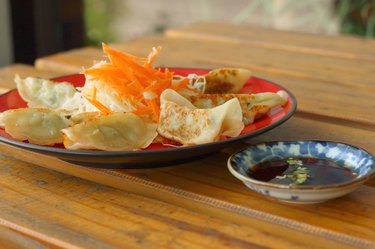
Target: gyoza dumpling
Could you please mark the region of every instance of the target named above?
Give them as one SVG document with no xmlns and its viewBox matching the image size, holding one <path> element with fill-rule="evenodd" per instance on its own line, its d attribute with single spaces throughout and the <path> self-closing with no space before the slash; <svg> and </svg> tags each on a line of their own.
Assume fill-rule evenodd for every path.
<svg viewBox="0 0 375 249">
<path fill-rule="evenodd" d="M 243 86 L 250 77 L 251 75 L 251 71 L 246 69 L 236 68 L 220 68 L 211 71 L 205 75 L 206 83 L 205 89 L 205 93 L 237 93 Z"/>
<path fill-rule="evenodd" d="M 91 120 L 77 124 L 62 130 L 64 138 L 63 141 L 65 148 L 73 150 L 94 149 L 108 151 L 121 151 L 138 150 L 146 147 L 151 144 L 153 140 L 157 135 L 156 129 L 158 124 L 147 122 L 135 114 L 129 113 L 111 113 L 113 114 L 103 115 Z"/>
<path fill-rule="evenodd" d="M 75 124 L 86 122 L 98 118 L 103 115 L 101 112 L 83 112 L 85 113 L 80 113 L 71 117 L 70 120 Z"/>
<path fill-rule="evenodd" d="M 49 109 L 29 108 L 21 108 L 17 109 L 8 110 L 0 114 L 0 126 L 5 128 L 6 132 L 11 135 L 14 139 L 22 141 L 27 140 L 32 144 L 47 145 L 51 145 L 59 143 L 62 143 L 63 138 L 61 132 L 62 129 L 67 127 L 73 123 L 65 117 L 66 113 L 55 111 Z"/>
<path fill-rule="evenodd" d="M 19 93 L 23 100 L 27 102 L 29 107 L 39 108 L 62 109 L 72 114 L 77 114 L 77 113 L 98 111 L 96 107 L 89 103 L 76 89 L 71 83 L 65 82 L 57 83 L 50 80 L 43 79 L 31 77 L 29 77 L 22 79 L 16 74 L 15 80 L 17 87 Z"/>
<path fill-rule="evenodd" d="M 209 109 L 198 109 L 186 99 L 171 89 L 167 89 L 162 93 L 160 98 L 161 102 L 161 106 L 160 121 L 158 127 L 159 134 L 167 138 L 178 142 L 185 145 L 193 145 L 207 143 L 218 140 L 221 134 L 222 135 L 233 137 L 238 136 L 244 127 L 242 120 L 242 111 L 238 99 L 234 98 L 217 107 Z"/>
<path fill-rule="evenodd" d="M 269 92 L 254 94 L 204 94 L 196 96 L 189 96 L 188 98 L 195 107 L 202 108 L 210 108 L 218 106 L 233 98 L 237 98 L 240 103 L 243 115 L 243 120 L 246 125 L 252 123 L 254 120 L 263 116 L 272 108 L 280 105 L 284 105 L 288 99 L 288 94 L 284 91 L 280 91 L 276 93 Z"/>
</svg>

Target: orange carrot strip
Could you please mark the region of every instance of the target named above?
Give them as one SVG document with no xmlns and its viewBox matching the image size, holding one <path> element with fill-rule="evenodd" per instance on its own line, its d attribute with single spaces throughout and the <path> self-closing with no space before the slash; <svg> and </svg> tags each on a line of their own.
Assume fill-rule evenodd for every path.
<svg viewBox="0 0 375 249">
<path fill-rule="evenodd" d="M 133 96 L 137 94 L 139 92 L 135 91 L 136 90 L 123 85 L 118 85 L 120 86 L 116 86 L 115 90 L 121 95 L 125 96 L 128 95 Z"/>
<path fill-rule="evenodd" d="M 145 58 L 137 57 L 133 55 L 120 51 L 109 48 L 108 44 L 102 43 L 102 46 L 104 53 L 109 54 L 114 54 L 120 57 L 126 58 L 132 60 L 143 62 L 147 61 L 149 59 Z"/>
<path fill-rule="evenodd" d="M 107 114 L 111 113 L 110 109 L 109 109 L 98 101 L 93 99 L 88 99 L 90 98 L 85 97 L 89 102 L 102 112 L 102 113 Z"/>
<path fill-rule="evenodd" d="M 152 74 L 141 65 L 136 62 L 136 61 L 138 57 L 128 55 L 122 52 L 111 49 L 107 46 L 104 43 L 103 47 L 103 51 L 108 55 L 111 62 L 116 66 L 122 68 L 128 68 L 128 67 L 135 71 L 134 72 L 134 73 L 138 73 L 147 76 L 148 78 L 152 78 Z"/>
<path fill-rule="evenodd" d="M 185 87 L 189 84 L 189 79 L 187 78 L 185 78 L 176 84 L 171 86 L 172 89 L 176 91 L 177 91 Z"/>
<path fill-rule="evenodd" d="M 144 107 L 140 107 L 135 110 L 134 110 L 131 112 L 137 115 L 145 114 L 146 113 L 150 112 L 150 107 L 146 107 L 148 106 Z"/>
<path fill-rule="evenodd" d="M 93 89 L 93 94 L 92 99 L 95 100 L 96 100 L 97 89 L 95 86 Z"/>
</svg>

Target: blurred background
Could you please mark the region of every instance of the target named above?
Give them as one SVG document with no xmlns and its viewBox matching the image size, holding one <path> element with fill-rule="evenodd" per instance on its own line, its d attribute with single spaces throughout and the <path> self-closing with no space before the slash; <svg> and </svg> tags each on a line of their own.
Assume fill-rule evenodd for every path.
<svg viewBox="0 0 375 249">
<path fill-rule="evenodd" d="M 337 35 L 341 34 L 365 37 L 372 39 L 375 35 L 375 0 L 193 0 L 187 1 L 167 0 L 24 0 L 0 0 L 0 67 L 13 63 L 25 63 L 32 64 L 35 58 L 70 49 L 89 45 L 98 46 L 103 42 L 109 42 L 122 41 L 157 33 L 162 33 L 165 29 L 183 26 L 193 23 L 205 21 L 227 22 L 252 25 L 295 32 L 305 32 L 330 35 Z"/>
</svg>

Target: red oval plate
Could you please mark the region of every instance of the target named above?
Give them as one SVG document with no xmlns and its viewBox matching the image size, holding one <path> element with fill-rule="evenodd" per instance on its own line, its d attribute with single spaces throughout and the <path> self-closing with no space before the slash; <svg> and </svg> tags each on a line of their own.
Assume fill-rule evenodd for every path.
<svg viewBox="0 0 375 249">
<path fill-rule="evenodd" d="M 296 109 L 297 103 L 295 98 L 291 92 L 281 86 L 269 81 L 255 77 L 251 77 L 240 91 L 240 93 L 276 92 L 282 90 L 288 92 L 289 96 L 287 104 L 282 107 L 275 108 L 262 118 L 257 120 L 253 123 L 246 126 L 238 137 L 230 138 L 226 138 L 222 140 L 210 143 L 193 146 L 187 146 L 175 147 L 158 144 L 153 144 L 144 150 L 134 151 L 112 152 L 88 150 L 68 150 L 59 145 L 53 147 L 36 145 L 18 141 L 14 139 L 2 129 L 0 127 L 0 141 L 9 144 L 30 150 L 54 156 L 67 161 L 90 167 L 105 168 L 125 168 L 129 169 L 158 167 L 181 163 L 190 160 L 195 159 L 212 152 L 219 150 L 232 144 L 259 135 L 276 127 L 291 117 Z M 15 89 L 0 96 L 0 111 L 2 112 L 6 110 L 27 107 L 27 105 L 19 95 L 17 90 Z M 85 80 L 84 75 L 80 74 L 57 77 L 53 81 L 60 82 L 66 81 L 71 83 L 78 87 L 83 86 Z M 210 70 L 200 69 L 176 68 L 168 68 L 178 75 L 186 76 L 193 73 L 198 75 L 205 74 Z"/>
</svg>

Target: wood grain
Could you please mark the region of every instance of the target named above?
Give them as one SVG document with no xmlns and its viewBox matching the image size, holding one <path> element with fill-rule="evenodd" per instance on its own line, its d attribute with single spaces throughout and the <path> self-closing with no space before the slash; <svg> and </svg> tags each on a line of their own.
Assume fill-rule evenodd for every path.
<svg viewBox="0 0 375 249">
<path fill-rule="evenodd" d="M 375 122 L 375 101 L 373 97 L 375 93 L 372 74 L 375 63 L 363 63 L 356 61 L 312 55 L 308 57 L 296 52 L 273 51 L 246 46 L 243 50 L 238 50 L 237 46 L 227 44 L 223 45 L 210 41 L 199 42 L 192 40 L 167 38 L 160 36 L 151 36 L 138 41 L 132 41 L 113 45 L 113 47 L 137 55 L 146 56 L 152 46 L 161 45 L 165 48 L 156 62 L 158 66 L 175 67 L 209 68 L 224 67 L 242 67 L 251 69 L 255 75 L 274 81 L 286 87 L 298 98 L 298 111 L 329 117 L 333 117 L 343 120 L 349 120 L 374 126 Z M 86 59 L 82 60 L 76 58 L 99 58 L 100 50 L 85 49 L 39 59 L 45 63 L 44 69 L 52 70 L 65 68 L 67 64 L 70 68 L 66 73 L 78 72 L 82 65 L 87 66 L 92 64 Z M 365 64 L 359 68 L 358 64 Z"/>
<path fill-rule="evenodd" d="M 159 36 L 151 36 L 138 40 L 130 41 L 125 43 L 113 44 L 113 47 L 138 55 L 146 55 L 152 47 L 160 45 L 166 48 L 158 58 L 160 66 L 193 66 L 196 62 L 198 65 L 235 66 L 243 67 L 252 69 L 256 72 L 266 72 L 283 75 L 292 76 L 326 82 L 330 82 L 334 84 L 341 85 L 355 86 L 366 89 L 375 89 L 372 83 L 371 77 L 375 62 L 367 62 L 358 67 L 361 60 L 348 60 L 324 56 L 320 56 L 312 54 L 308 56 L 295 52 L 258 48 L 244 44 L 240 50 L 238 45 L 228 44 L 223 44 L 212 41 L 201 41 L 177 38 L 171 38 Z M 191 53 L 192 49 L 195 53 Z"/>
<path fill-rule="evenodd" d="M 292 55 L 284 55 L 286 60 L 275 65 L 270 65 L 276 60 L 271 57 L 281 58 L 277 54 L 270 53 L 266 56 L 247 56 L 242 50 L 240 53 L 235 45 L 230 50 L 226 44 L 209 43 L 201 42 L 198 46 L 196 41 L 184 41 L 178 40 L 150 38 L 135 43 L 131 42 L 114 46 L 121 50 L 133 52 L 137 54 L 142 54 L 141 49 L 152 45 L 150 44 L 160 44 L 166 48 L 164 52 L 159 58 L 158 65 L 164 66 L 199 67 L 213 68 L 218 67 L 235 66 L 247 68 L 251 69 L 255 75 L 272 80 L 284 86 L 296 95 L 299 105 L 298 110 L 305 112 L 312 113 L 324 116 L 336 117 L 341 119 L 357 121 L 372 125 L 375 124 L 375 101 L 371 101 L 375 91 L 374 81 L 369 67 L 366 74 L 364 70 L 358 77 L 357 82 L 349 80 L 350 69 L 345 74 L 336 72 L 327 73 L 327 76 L 319 79 L 315 78 L 318 71 L 320 76 L 324 70 L 315 68 L 309 75 L 304 75 L 300 72 L 307 68 L 311 69 L 312 66 L 306 65 L 306 60 L 302 58 L 297 59 Z M 280 65 L 291 65 L 288 57 L 295 59 L 296 65 L 290 69 L 291 74 L 285 74 L 280 71 Z M 316 58 L 316 64 L 327 65 L 331 65 L 330 62 L 324 63 L 324 59 Z M 265 66 L 260 69 L 260 60 L 264 60 Z M 359 78 L 367 77 L 367 83 L 363 83 Z M 353 63 L 353 67 L 356 62 L 351 61 L 347 63 Z M 247 47 L 244 51 L 250 51 Z M 178 58 L 184 58 L 183 62 Z M 340 71 L 345 71 L 345 69 L 340 69 Z M 347 80 L 342 80 L 345 76 Z"/>
<path fill-rule="evenodd" d="M 39 241 L 34 238 L 30 238 L 30 237 L 23 234 L 21 234 L 5 226 L 0 226 L 0 244 L 1 248 L 13 249 L 26 248 L 32 249 L 51 248 L 57 248 L 50 244 L 47 244 L 41 241 Z"/>
<path fill-rule="evenodd" d="M 137 40 L 112 44 L 113 47 L 137 55 L 146 56 L 153 46 L 162 45 L 163 51 L 156 62 L 157 66 L 211 68 L 227 66 L 249 68 L 258 76 L 277 82 L 293 92 L 298 99 L 298 109 L 296 114 L 284 124 L 258 137 L 232 146 L 200 160 L 171 167 L 149 170 L 106 170 L 86 168 L 0 143 L 0 244 L 5 241 L 10 249 L 20 247 L 29 243 L 31 247 L 51 248 L 72 247 L 99 248 L 346 248 L 375 248 L 375 177 L 354 192 L 341 198 L 317 205 L 295 205 L 278 202 L 248 190 L 241 182 L 231 176 L 226 167 L 226 160 L 230 154 L 248 145 L 264 141 L 312 139 L 330 140 L 353 144 L 375 153 L 375 108 L 373 76 L 375 49 L 373 41 L 347 37 L 327 37 L 259 29 L 240 25 L 197 24 L 185 28 L 168 30 L 165 35 L 150 36 Z M 100 48 L 87 47 L 37 59 L 35 63 L 37 69 L 22 64 L 0 69 L 0 87 L 6 90 L 14 87 L 13 78 L 15 73 L 51 78 L 63 74 L 77 73 L 97 60 L 104 59 Z"/>
<path fill-rule="evenodd" d="M 83 48 L 70 50 L 68 51 L 59 53 L 36 59 L 35 64 L 35 68 L 63 74 L 73 74 L 80 73 L 85 67 L 89 67 L 93 65 L 95 61 L 99 61 L 104 59 L 103 54 L 99 48 L 93 47 L 85 47 Z"/>
<path fill-rule="evenodd" d="M 292 51 L 304 54 L 314 54 L 324 56 L 329 56 L 347 59 L 359 59 L 373 61 L 375 60 L 375 41 L 372 39 L 365 39 L 357 37 L 340 35 L 339 36 L 325 35 L 320 35 L 292 32 L 261 28 L 253 26 L 231 24 L 227 23 L 199 23 L 180 28 L 173 28 L 166 31 L 165 34 L 168 37 L 172 37 L 185 39 L 202 40 L 236 44 L 248 44 L 257 47 L 272 49 L 277 49 L 285 51 Z"/>
<path fill-rule="evenodd" d="M 247 217 L 245 222 L 238 223 L 208 216 L 119 190 L 31 165 L 24 162 L 1 156 L 0 192 L 1 226 L 28 236 L 20 240 L 18 235 L 12 232 L 19 244 L 29 240 L 50 246 L 69 248 L 80 246 L 92 248 L 116 248 L 120 247 L 133 248 L 232 248 L 277 248 L 281 247 L 299 248 L 308 246 L 312 248 L 329 248 L 333 246 L 339 246 L 343 248 L 351 248 L 356 245 L 366 245 L 366 241 L 353 238 L 349 241 L 338 242 L 331 238 L 323 238 L 317 242 L 311 234 L 259 220 L 258 218 Z M 51 159 L 44 161 L 46 156 L 39 156 L 38 162 L 57 164 L 56 167 L 68 166 L 64 163 Z M 133 190 L 130 185 L 129 191 Z M 211 214 L 216 215 L 213 210 Z M 93 175 L 85 174 L 90 177 Z"/>
<path fill-rule="evenodd" d="M 51 171 L 36 168 L 26 163 L 2 156 L 1 161 L 1 188 L 6 191 L 0 191 L 2 215 L 3 219 L 12 221 L 18 225 L 12 228 L 22 232 L 33 231 L 28 235 L 49 243 L 62 243 L 69 240 L 60 237 L 77 238 L 69 242 L 78 245 L 84 242 L 99 248 L 106 244 L 135 247 L 141 241 L 142 246 L 152 245 L 156 248 L 172 245 L 170 236 L 177 236 L 172 242 L 185 243 L 184 239 L 188 238 L 189 244 L 195 248 L 203 247 L 207 248 L 233 246 L 233 248 L 246 248 L 257 245 L 273 247 L 281 246 L 286 242 L 285 246 L 298 247 L 310 246 L 319 248 L 322 242 L 325 248 L 336 245 L 347 247 L 356 246 L 367 247 L 372 245 L 372 241 L 329 231 L 322 228 L 314 227 L 248 208 L 226 204 L 218 199 L 209 198 L 189 192 L 178 190 L 179 186 L 169 187 L 143 180 L 135 176 L 126 176 L 125 172 L 91 169 L 77 166 L 46 156 L 24 151 L 1 143 L 0 149 L 5 153 L 32 163 L 37 163 L 42 166 L 106 184 L 121 189 L 174 203 L 202 213 L 206 213 L 211 216 L 205 216 L 159 202 L 130 194 L 68 176 Z M 257 232 L 249 237 L 250 241 L 244 241 L 244 232 Z M 226 230 L 225 224 L 232 225 L 229 229 L 231 236 L 222 233 Z M 30 216 L 37 217 L 37 222 L 29 223 Z M 314 235 L 321 235 L 321 241 L 314 240 Z M 260 231 L 264 231 L 268 235 L 263 239 Z M 25 230 L 25 226 L 33 226 Z M 221 231 L 215 231 L 219 226 Z M 250 239 L 256 237 L 256 242 Z M 143 231 L 138 233 L 134 229 Z M 37 236 L 40 232 L 44 236 Z M 167 228 L 168 234 L 163 230 Z M 206 218 L 210 220 L 198 220 Z"/>
<path fill-rule="evenodd" d="M 38 70 L 33 67 L 33 66 L 22 64 L 15 64 L 2 68 L 0 68 L 0 93 L 6 92 L 7 91 L 16 87 L 14 80 L 15 75 L 18 74 L 22 77 L 28 77 L 28 76 L 44 78 L 51 78 L 56 77 L 61 75 L 62 74 L 43 70 Z"/>
<path fill-rule="evenodd" d="M 112 44 L 113 47 L 132 54 L 140 56 L 145 56 L 150 52 L 152 47 L 160 45 L 165 48 L 158 58 L 157 63 L 158 66 L 178 67 L 205 67 L 210 68 L 216 66 L 238 66 L 252 69 L 256 72 L 267 72 L 271 73 L 317 80 L 342 85 L 355 86 L 361 88 L 374 90 L 375 88 L 372 83 L 371 77 L 375 62 L 371 62 L 365 63 L 358 67 L 361 60 L 350 60 L 312 55 L 308 56 L 295 52 L 288 52 L 277 50 L 255 48 L 248 45 L 244 45 L 243 49 L 239 50 L 237 45 L 229 44 L 224 45 L 216 42 L 208 41 L 202 41 L 174 38 L 167 38 L 163 36 L 151 36 L 140 39 L 116 44 Z M 35 64 L 37 68 L 60 72 L 73 73 L 77 73 L 81 71 L 83 67 L 88 67 L 92 65 L 93 61 L 102 59 L 103 55 L 98 48 L 82 48 L 84 49 L 70 51 L 38 59 Z M 196 52 L 190 53 L 191 49 Z"/>
</svg>

